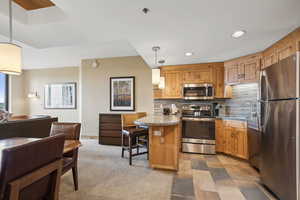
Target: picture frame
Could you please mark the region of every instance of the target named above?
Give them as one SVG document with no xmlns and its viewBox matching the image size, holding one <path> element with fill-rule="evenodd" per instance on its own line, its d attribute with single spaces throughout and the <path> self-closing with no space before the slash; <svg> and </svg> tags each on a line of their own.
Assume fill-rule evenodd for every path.
<svg viewBox="0 0 300 200">
<path fill-rule="evenodd" d="M 110 111 L 135 111 L 135 77 L 133 76 L 130 76 L 126 77 L 110 77 Z"/>
<path fill-rule="evenodd" d="M 44 90 L 44 108 L 47 109 L 77 109 L 77 86 L 76 82 L 67 82 L 65 83 L 56 83 L 46 84 Z"/>
</svg>

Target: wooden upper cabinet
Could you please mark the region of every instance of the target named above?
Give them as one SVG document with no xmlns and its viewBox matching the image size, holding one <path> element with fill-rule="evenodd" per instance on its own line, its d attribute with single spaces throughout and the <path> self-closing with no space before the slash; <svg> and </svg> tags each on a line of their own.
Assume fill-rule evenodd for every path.
<svg viewBox="0 0 300 200">
<path fill-rule="evenodd" d="M 153 97 L 154 99 L 158 99 L 162 98 L 162 90 L 157 87 L 158 88 L 153 88 Z"/>
<path fill-rule="evenodd" d="M 271 46 L 273 47 L 271 47 L 263 52 L 263 56 L 262 60 L 263 66 L 262 64 L 262 69 L 266 68 L 278 62 L 277 52 L 276 51 L 275 47 Z"/>
<path fill-rule="evenodd" d="M 276 50 L 277 51 L 278 61 L 282 60 L 296 53 L 296 41 L 292 34 L 288 36 L 282 40 L 278 42 Z"/>
<path fill-rule="evenodd" d="M 165 87 L 162 91 L 162 97 L 165 98 L 181 98 L 182 96 L 182 77 L 180 72 L 174 71 L 166 71 L 162 73 L 162 77 L 166 78 L 165 79 Z"/>
<path fill-rule="evenodd" d="M 194 70 L 184 71 L 183 74 L 183 83 L 187 83 L 185 84 L 192 83 L 211 83 L 212 81 L 212 68 L 210 67 L 201 67 L 203 68 L 198 70 Z"/>
<path fill-rule="evenodd" d="M 296 51 L 300 51 L 300 28 L 298 28 L 294 33 L 294 37 L 296 41 Z"/>
<path fill-rule="evenodd" d="M 165 66 L 161 68 L 161 76 L 165 78 L 165 88 L 160 90 L 156 88 L 153 90 L 153 94 L 154 98 L 159 99 L 163 99 L 182 98 L 182 90 L 183 84 L 212 83 L 215 87 L 215 96 L 218 98 L 224 98 L 224 63 L 208 63 L 206 64 L 197 64 L 185 65 L 169 66 Z"/>
<path fill-rule="evenodd" d="M 263 51 L 262 62 L 262 69 L 266 68 L 296 53 L 297 50 L 300 50 L 299 44 L 300 38 L 300 28 L 298 28 L 298 29 L 291 33 L 270 47 Z"/>
<path fill-rule="evenodd" d="M 261 58 L 259 55 L 255 55 L 248 58 L 242 59 L 242 60 L 239 66 L 239 82 L 243 83 L 247 83 L 256 82 L 259 80 L 259 75 L 261 67 Z"/>
<path fill-rule="evenodd" d="M 225 80 L 226 84 L 230 84 L 245 83 L 257 82 L 259 78 L 259 75 L 261 67 L 261 54 L 254 54 L 252 55 L 251 55 L 232 60 L 225 63 Z"/>
<path fill-rule="evenodd" d="M 226 65 L 225 66 L 225 80 L 226 84 L 234 84 L 239 82 L 239 65 L 236 63 L 230 63 Z"/>
<path fill-rule="evenodd" d="M 215 81 L 214 79 L 215 87 L 215 98 L 226 98 L 225 95 L 224 77 L 224 66 L 223 64 L 219 66 L 215 66 L 214 71 L 215 69 Z"/>
</svg>

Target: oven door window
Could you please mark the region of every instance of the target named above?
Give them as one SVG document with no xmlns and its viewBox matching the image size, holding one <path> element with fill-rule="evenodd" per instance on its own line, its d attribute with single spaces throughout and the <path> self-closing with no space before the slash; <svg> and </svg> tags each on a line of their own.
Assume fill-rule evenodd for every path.
<svg viewBox="0 0 300 200">
<path fill-rule="evenodd" d="M 205 97 L 207 94 L 207 88 L 205 87 L 191 87 L 187 88 L 184 88 L 184 96 L 187 97 Z"/>
<path fill-rule="evenodd" d="M 215 122 L 213 121 L 183 121 L 183 128 L 182 126 L 183 132 L 183 138 L 202 139 L 211 140 L 215 140 Z"/>
</svg>

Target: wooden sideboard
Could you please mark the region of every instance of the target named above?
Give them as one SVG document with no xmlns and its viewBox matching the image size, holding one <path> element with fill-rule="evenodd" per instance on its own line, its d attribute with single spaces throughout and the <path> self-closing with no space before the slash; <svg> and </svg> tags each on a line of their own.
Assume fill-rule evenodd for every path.
<svg viewBox="0 0 300 200">
<path fill-rule="evenodd" d="M 228 154 L 229 155 L 247 160 L 249 159 L 248 150 L 247 128 L 247 122 L 242 121 L 230 120 L 216 120 L 216 151 L 222 153 Z"/>
<path fill-rule="evenodd" d="M 108 145 L 116 145 L 120 146 L 121 144 L 121 137 L 122 125 L 121 114 L 105 113 L 100 113 L 99 116 L 99 144 Z M 125 144 L 127 145 L 127 137 L 125 140 Z"/>
</svg>

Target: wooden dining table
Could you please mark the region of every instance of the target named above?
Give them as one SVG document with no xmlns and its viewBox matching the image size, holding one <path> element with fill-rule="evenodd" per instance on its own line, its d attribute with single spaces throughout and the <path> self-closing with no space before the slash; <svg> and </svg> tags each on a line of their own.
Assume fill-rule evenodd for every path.
<svg viewBox="0 0 300 200">
<path fill-rule="evenodd" d="M 29 138 L 16 137 L 12 138 L 4 139 L 0 140 L 0 154 L 1 152 L 0 159 L 2 154 L 3 153 L 1 153 L 3 149 L 12 147 L 25 144 L 28 143 L 39 140 L 43 139 L 41 138 Z M 67 153 L 82 146 L 81 142 L 78 140 L 65 140 L 64 146 L 63 153 Z"/>
</svg>

